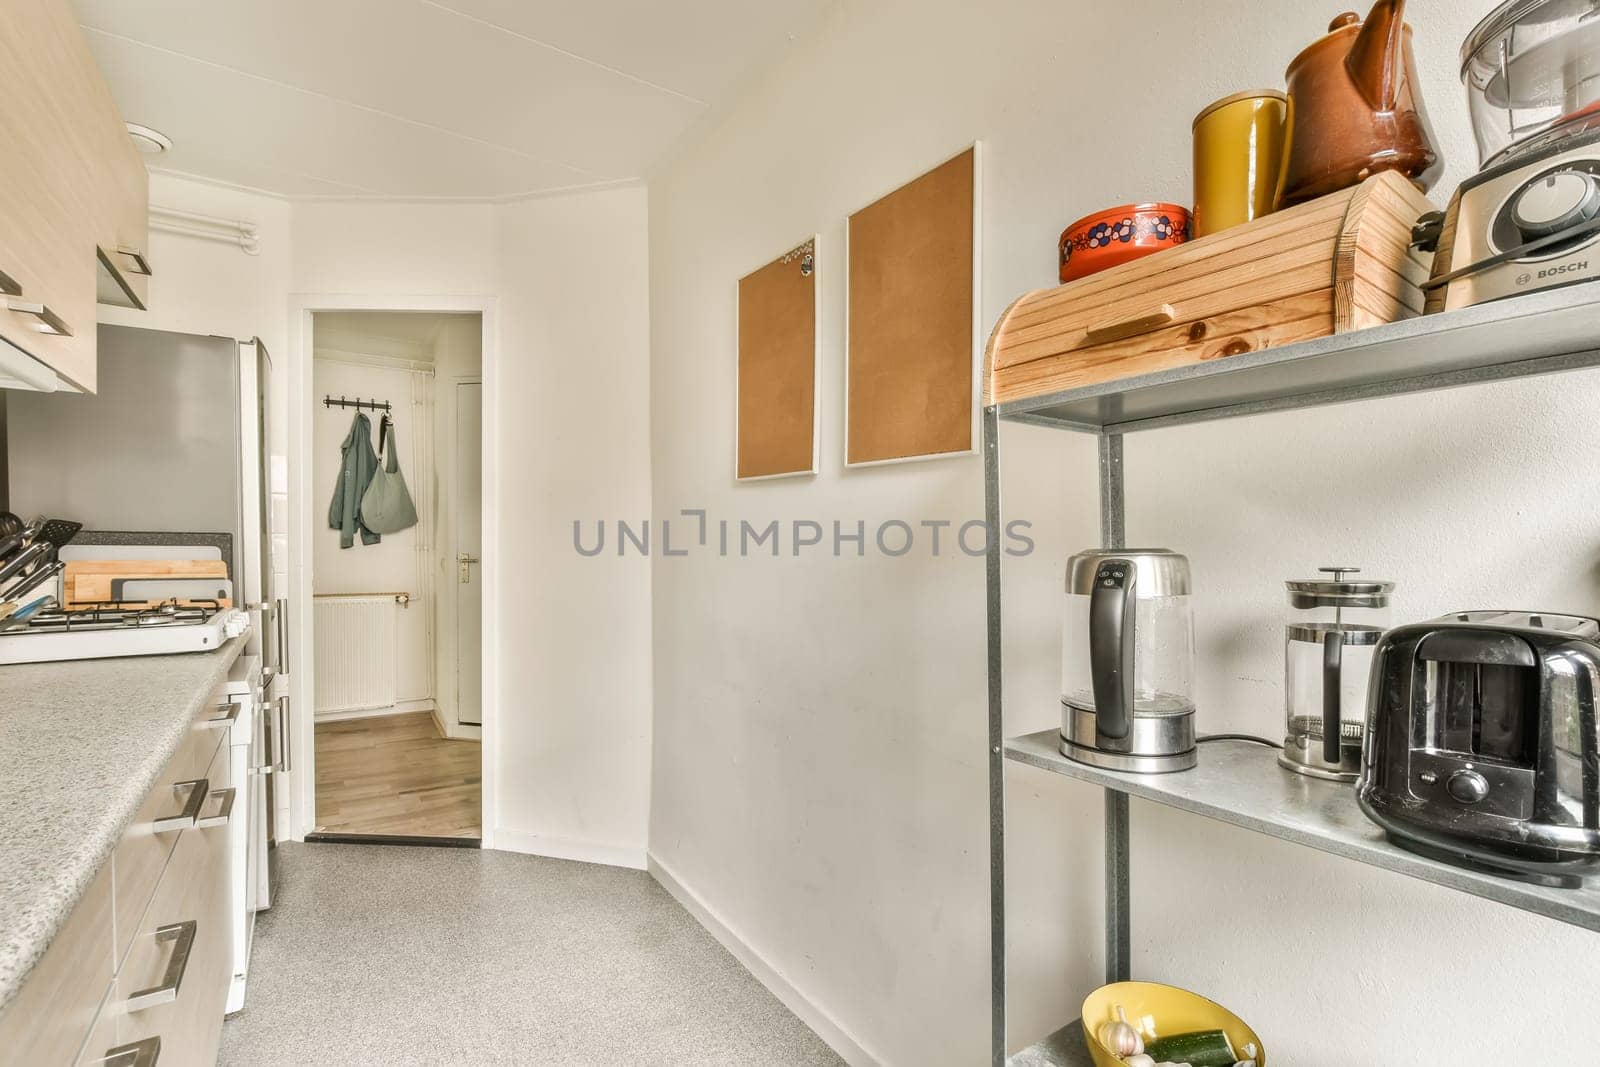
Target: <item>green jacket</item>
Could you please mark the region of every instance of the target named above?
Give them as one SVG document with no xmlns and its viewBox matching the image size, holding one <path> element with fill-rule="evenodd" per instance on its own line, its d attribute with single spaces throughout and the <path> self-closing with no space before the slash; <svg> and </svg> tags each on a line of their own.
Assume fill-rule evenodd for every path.
<svg viewBox="0 0 1600 1067">
<path fill-rule="evenodd" d="M 340 531 L 341 548 L 353 548 L 355 531 L 359 528 L 363 545 L 371 545 L 381 541 L 381 535 L 367 528 L 360 518 L 361 503 L 377 469 L 377 458 L 370 440 L 370 421 L 366 415 L 358 412 L 341 447 L 342 461 L 329 512 L 329 527 Z"/>
</svg>

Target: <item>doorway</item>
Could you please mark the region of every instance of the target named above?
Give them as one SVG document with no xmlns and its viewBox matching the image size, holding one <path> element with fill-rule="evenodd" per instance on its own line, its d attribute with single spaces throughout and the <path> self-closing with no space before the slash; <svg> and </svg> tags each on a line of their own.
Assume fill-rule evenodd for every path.
<svg viewBox="0 0 1600 1067">
<path fill-rule="evenodd" d="M 306 623 L 313 664 L 310 699 L 312 805 L 308 839 L 477 845 L 484 835 L 483 758 L 483 317 L 481 313 L 392 310 L 328 310 L 310 314 L 309 453 L 301 462 L 311 497 L 303 518 L 309 543 L 311 608 Z"/>
</svg>

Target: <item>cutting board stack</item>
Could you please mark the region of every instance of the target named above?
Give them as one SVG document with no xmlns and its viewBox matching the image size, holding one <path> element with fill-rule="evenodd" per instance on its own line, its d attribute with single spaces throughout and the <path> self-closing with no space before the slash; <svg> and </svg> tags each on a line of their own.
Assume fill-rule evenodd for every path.
<svg viewBox="0 0 1600 1067">
<path fill-rule="evenodd" d="M 232 607 L 231 587 L 227 580 L 227 566 L 222 560 L 182 560 L 147 559 L 143 560 L 75 560 L 67 562 L 63 574 L 63 606 L 69 609 L 116 603 L 122 606 L 153 606 L 175 600 L 185 606 L 199 602 L 217 602 L 223 607 Z"/>
<path fill-rule="evenodd" d="M 1423 313 L 1421 285 L 1429 276 L 1429 259 L 1411 250 L 1411 228 L 1433 205 L 1403 177 L 1385 171 L 1348 189 L 1051 289 L 1038 290 L 1022 297 L 1005 312 L 988 343 L 985 405 L 1021 400 L 1387 323 Z"/>
</svg>

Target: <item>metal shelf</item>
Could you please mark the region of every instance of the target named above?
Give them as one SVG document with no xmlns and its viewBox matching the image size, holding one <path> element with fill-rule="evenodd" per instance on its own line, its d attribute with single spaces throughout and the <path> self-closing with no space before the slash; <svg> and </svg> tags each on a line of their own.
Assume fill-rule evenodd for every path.
<svg viewBox="0 0 1600 1067">
<path fill-rule="evenodd" d="M 1093 1067 L 1093 1062 L 1087 1050 L 1081 1030 L 1081 1020 L 1076 1020 L 1037 1043 L 1007 1059 L 1007 1067 Z"/>
<path fill-rule="evenodd" d="M 1391 844 L 1380 829 L 1359 810 L 1352 787 L 1296 774 L 1277 765 L 1275 750 L 1246 742 L 1220 741 L 1203 744 L 1197 768 L 1172 774 L 1139 775 L 1103 770 L 1069 760 L 1058 752 L 1059 733 L 1049 730 L 1012 739 L 1005 744 L 1007 759 L 1342 857 L 1448 887 L 1594 931 L 1600 931 L 1600 890 L 1594 882 L 1568 889 L 1537 886 L 1428 859 Z"/>
<path fill-rule="evenodd" d="M 1418 392 L 1600 366 L 1600 280 L 1393 324 L 987 407 L 982 414 L 986 518 L 990 529 L 1002 529 L 999 427 L 1003 420 L 1099 435 L 1100 542 L 1109 549 L 1125 546 L 1123 434 L 1169 426 Z M 1245 743 L 1209 743 L 1197 769 L 1172 775 L 1133 776 L 1072 764 L 1057 752 L 1055 731 L 1005 740 L 1000 539 L 991 537 L 986 561 L 990 844 L 991 1067 L 1066 1067 L 1089 1063 L 1076 1022 L 1009 1060 L 1006 1047 L 1005 767 L 1013 760 L 1097 785 L 1103 789 L 1106 898 L 1103 933 L 1106 982 L 1127 979 L 1130 967 L 1129 796 L 1136 796 L 1600 932 L 1600 888 L 1560 889 L 1538 887 L 1429 860 L 1394 847 L 1360 812 L 1351 789 L 1291 774 L 1276 765 L 1274 752 Z"/>
<path fill-rule="evenodd" d="M 1091 433 L 1121 434 L 1173 425 L 1416 392 L 1600 365 L 1600 282 L 1590 282 L 1463 309 L 1002 404 L 997 407 L 1001 419 Z"/>
</svg>

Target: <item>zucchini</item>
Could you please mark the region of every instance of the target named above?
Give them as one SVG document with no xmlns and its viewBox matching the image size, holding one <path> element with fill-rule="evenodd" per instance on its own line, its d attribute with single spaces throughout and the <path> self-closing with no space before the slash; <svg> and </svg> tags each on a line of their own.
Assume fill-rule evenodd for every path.
<svg viewBox="0 0 1600 1067">
<path fill-rule="evenodd" d="M 1187 1063 L 1194 1067 L 1232 1067 L 1239 1059 L 1225 1032 L 1219 1029 L 1173 1035 L 1148 1041 L 1144 1052 L 1158 1062 Z"/>
</svg>

